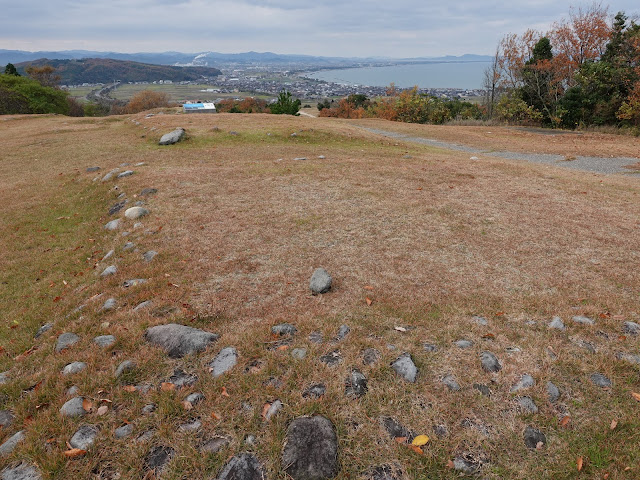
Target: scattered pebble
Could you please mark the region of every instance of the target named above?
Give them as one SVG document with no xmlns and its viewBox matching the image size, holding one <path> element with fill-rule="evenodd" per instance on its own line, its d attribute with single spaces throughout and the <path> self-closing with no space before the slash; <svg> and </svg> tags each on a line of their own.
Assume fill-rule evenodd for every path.
<svg viewBox="0 0 640 480">
<path fill-rule="evenodd" d="M 98 166 L 94 166 L 92 167 L 87 167 L 86 170 L 87 173 L 91 173 L 99 171 L 102 168 Z"/>
<path fill-rule="evenodd" d="M 115 168 L 110 171 L 102 177 L 101 182 L 106 182 L 113 179 L 115 176 L 120 170 L 119 168 Z"/>
<path fill-rule="evenodd" d="M 151 300 L 147 300 L 147 301 L 142 302 L 135 307 L 133 309 L 134 312 L 137 312 L 146 308 L 152 307 L 153 303 Z"/>
<path fill-rule="evenodd" d="M 114 265 L 112 265 L 104 269 L 100 276 L 103 277 L 109 276 L 113 275 L 117 273 L 117 267 Z"/>
<path fill-rule="evenodd" d="M 167 324 L 149 328 L 145 333 L 144 337 L 148 342 L 164 349 L 171 358 L 179 358 L 191 353 L 196 353 L 205 350 L 209 344 L 215 342 L 220 337 L 218 335 L 198 329 L 178 324 Z"/>
<path fill-rule="evenodd" d="M 84 398 L 79 396 L 73 398 L 69 400 L 61 407 L 60 412 L 62 416 L 69 417 L 83 416 L 87 413 L 83 406 Z"/>
<path fill-rule="evenodd" d="M 124 200 L 120 202 L 118 202 L 111 207 L 108 211 L 108 215 L 113 215 L 119 212 L 126 205 L 127 201 L 128 200 Z"/>
<path fill-rule="evenodd" d="M 623 325 L 623 332 L 627 334 L 633 335 L 637 335 L 640 331 L 640 325 L 637 323 L 629 321 L 625 321 Z"/>
<path fill-rule="evenodd" d="M 480 392 L 483 395 L 489 397 L 491 396 L 491 392 L 488 386 L 483 384 L 479 384 L 475 383 L 474 385 L 473 383 L 473 388 Z"/>
<path fill-rule="evenodd" d="M 129 250 L 135 248 L 135 244 L 132 242 L 127 242 L 123 247 L 123 249 L 124 251 Z"/>
<path fill-rule="evenodd" d="M 530 426 L 527 426 L 524 432 L 524 442 L 527 448 L 534 449 L 538 448 L 538 444 L 546 445 L 547 441 L 546 437 L 541 431 Z"/>
<path fill-rule="evenodd" d="M 63 376 L 64 375 L 70 375 L 82 372 L 84 370 L 87 368 L 87 364 L 83 362 L 72 362 L 64 367 L 62 371 Z"/>
<path fill-rule="evenodd" d="M 461 388 L 454 376 L 449 374 L 450 375 L 447 375 L 442 379 L 442 383 L 450 389 L 448 390 L 455 391 L 459 391 Z"/>
<path fill-rule="evenodd" d="M 368 348 L 363 351 L 362 355 L 363 365 L 372 365 L 378 362 L 381 358 L 381 353 L 377 349 L 373 348 Z"/>
<path fill-rule="evenodd" d="M 16 446 L 24 440 L 26 436 L 24 430 L 20 430 L 12 436 L 7 439 L 0 447 L 0 456 L 4 457 L 12 453 Z"/>
<path fill-rule="evenodd" d="M 380 422 L 383 428 L 389 435 L 392 439 L 399 438 L 406 438 L 405 443 L 412 441 L 415 435 L 403 425 L 393 417 L 386 417 L 382 416 L 384 417 L 380 417 Z"/>
<path fill-rule="evenodd" d="M 139 279 L 130 279 L 125 281 L 122 285 L 124 288 L 128 288 L 140 285 L 146 283 L 147 281 L 146 279 L 142 279 L 138 278 Z"/>
<path fill-rule="evenodd" d="M 146 456 L 144 462 L 146 469 L 159 473 L 161 472 L 173 457 L 175 453 L 174 448 L 159 445 L 152 448 Z"/>
<path fill-rule="evenodd" d="M 335 342 L 339 342 L 343 340 L 350 332 L 350 330 L 351 330 L 349 326 L 343 324 L 339 329 L 339 330 L 335 339 Z"/>
<path fill-rule="evenodd" d="M 342 358 L 340 353 L 339 350 L 334 350 L 320 357 L 320 361 L 325 364 L 329 366 L 334 366 L 338 364 L 341 360 Z"/>
<path fill-rule="evenodd" d="M 271 403 L 270 407 L 268 409 L 265 413 L 264 417 L 267 422 L 269 420 L 281 410 L 283 406 L 282 402 L 279 400 L 275 400 L 275 401 Z"/>
<path fill-rule="evenodd" d="M 210 366 L 212 375 L 214 378 L 222 375 L 233 368 L 237 363 L 238 355 L 237 350 L 233 347 L 227 347 L 222 349 L 218 355 L 213 359 L 209 366 Z"/>
<path fill-rule="evenodd" d="M 365 395 L 368 389 L 367 380 L 363 373 L 353 367 L 350 374 L 345 381 L 345 395 L 354 397 L 359 398 Z"/>
<path fill-rule="evenodd" d="M 304 398 L 318 398 L 322 396 L 326 393 L 326 386 L 320 383 L 318 384 L 314 384 L 308 387 L 307 389 L 303 391 L 302 396 Z"/>
<path fill-rule="evenodd" d="M 307 354 L 307 349 L 303 348 L 296 348 L 291 351 L 291 353 L 292 357 L 298 360 L 301 360 L 305 358 Z"/>
<path fill-rule="evenodd" d="M 148 415 L 156 411 L 157 407 L 156 404 L 152 403 L 145 405 L 142 409 L 142 414 L 144 415 Z"/>
<path fill-rule="evenodd" d="M 196 392 L 189 394 L 185 399 L 185 401 L 194 406 L 201 402 L 205 399 L 205 397 L 202 393 L 198 392 Z"/>
<path fill-rule="evenodd" d="M 547 395 L 550 402 L 554 403 L 558 400 L 560 396 L 560 392 L 557 386 L 550 381 L 549 380 L 546 384 Z"/>
<path fill-rule="evenodd" d="M 462 349 L 466 349 L 471 347 L 473 346 L 473 342 L 469 340 L 462 339 L 454 342 L 456 346 L 457 346 Z"/>
<path fill-rule="evenodd" d="M 404 353 L 394 361 L 391 366 L 395 372 L 406 380 L 412 383 L 415 383 L 418 374 L 418 370 L 411 357 L 410 353 Z"/>
<path fill-rule="evenodd" d="M 115 250 L 112 249 L 107 252 L 101 260 L 101 262 L 103 262 L 110 258 L 114 255 L 115 251 Z"/>
<path fill-rule="evenodd" d="M 257 458 L 252 453 L 244 452 L 234 456 L 227 462 L 218 476 L 216 480 L 263 480 L 266 478 L 263 467 Z"/>
<path fill-rule="evenodd" d="M 513 393 L 524 389 L 529 388 L 535 385 L 535 381 L 533 377 L 528 374 L 524 374 L 518 382 L 511 387 L 510 392 Z"/>
<path fill-rule="evenodd" d="M 150 262 L 156 257 L 158 253 L 157 252 L 153 250 L 150 250 L 144 253 L 143 252 L 143 257 L 144 261 L 149 262 Z"/>
<path fill-rule="evenodd" d="M 129 372 L 133 370 L 137 367 L 137 365 L 134 361 L 130 360 L 124 360 L 124 361 L 120 363 L 116 370 L 114 375 L 116 378 L 120 377 L 123 373 Z"/>
<path fill-rule="evenodd" d="M 39 328 L 34 337 L 36 339 L 38 338 L 48 331 L 53 327 L 53 324 L 51 323 L 46 323 Z"/>
<path fill-rule="evenodd" d="M 287 335 L 293 335 L 297 333 L 297 329 L 296 327 L 292 325 L 287 323 L 283 323 L 283 324 L 276 325 L 271 328 L 271 332 L 274 334 L 282 336 Z"/>
<path fill-rule="evenodd" d="M 526 411 L 532 413 L 536 413 L 538 412 L 538 408 L 532 398 L 528 396 L 518 397 L 517 401 L 520 406 L 521 407 Z"/>
<path fill-rule="evenodd" d="M 584 316 L 575 316 L 571 319 L 576 323 L 586 325 L 594 325 L 595 321 L 592 319 L 588 317 Z"/>
<path fill-rule="evenodd" d="M 565 330 L 566 328 L 561 318 L 557 316 L 555 317 L 553 317 L 553 318 L 549 324 L 549 328 L 552 329 Z"/>
<path fill-rule="evenodd" d="M 210 439 L 206 441 L 200 445 L 199 449 L 201 453 L 206 453 L 211 454 L 216 453 L 222 449 L 222 448 L 230 443 L 230 439 L 226 437 L 221 436 L 217 436 Z"/>
<path fill-rule="evenodd" d="M 135 206 L 130 208 L 125 211 L 125 217 L 131 220 L 135 220 L 143 217 L 149 214 L 149 210 L 139 206 Z"/>
<path fill-rule="evenodd" d="M 488 323 L 487 319 L 481 316 L 474 316 L 473 315 L 472 320 L 479 325 L 483 326 L 487 326 L 488 324 Z"/>
<path fill-rule="evenodd" d="M 145 188 L 140 192 L 140 196 L 144 196 L 156 194 L 158 190 L 155 188 Z"/>
<path fill-rule="evenodd" d="M 72 437 L 69 442 L 70 446 L 73 448 L 77 448 L 83 450 L 88 450 L 93 444 L 95 440 L 98 435 L 99 431 L 97 427 L 93 425 L 84 425 L 79 428 Z"/>
<path fill-rule="evenodd" d="M 492 352 L 485 351 L 480 354 L 481 365 L 483 369 L 487 372 L 491 372 L 495 373 L 501 370 L 502 367 L 497 358 Z"/>
<path fill-rule="evenodd" d="M 116 178 L 122 178 L 130 176 L 134 174 L 134 171 L 131 170 L 127 170 L 123 172 L 118 174 Z"/>
<path fill-rule="evenodd" d="M 190 422 L 182 424 L 177 428 L 181 432 L 193 432 L 198 431 L 202 426 L 202 422 L 197 419 Z"/>
<path fill-rule="evenodd" d="M 319 344 L 323 343 L 324 338 L 322 333 L 320 332 L 314 331 L 308 337 L 310 342 L 315 344 Z"/>
<path fill-rule="evenodd" d="M 609 388 L 613 385 L 612 384 L 611 380 L 602 374 L 599 373 L 595 373 L 590 376 L 590 380 L 597 386 L 603 388 Z"/>
<path fill-rule="evenodd" d="M 56 353 L 59 353 L 68 348 L 74 345 L 80 341 L 80 337 L 74 333 L 67 332 L 62 334 L 58 338 L 57 343 L 55 349 Z"/>
<path fill-rule="evenodd" d="M 4 468 L 0 473 L 0 478 L 3 480 L 42 480 L 42 477 L 37 467 L 24 461 L 18 463 L 14 463 Z"/>
<path fill-rule="evenodd" d="M 120 226 L 121 220 L 119 219 L 114 219 L 116 220 L 109 221 L 104 227 L 105 229 L 110 231 L 117 230 Z"/>
<path fill-rule="evenodd" d="M 134 428 L 133 424 L 129 423 L 119 427 L 115 430 L 114 435 L 116 439 L 121 439 L 130 436 L 133 432 Z"/>
<path fill-rule="evenodd" d="M 0 410 L 0 425 L 4 430 L 8 427 L 14 422 L 15 418 L 14 414 L 11 411 L 7 410 Z"/>
<path fill-rule="evenodd" d="M 168 378 L 168 383 L 174 384 L 176 388 L 183 388 L 188 387 L 194 385 L 197 381 L 198 377 L 194 374 L 189 374 L 180 368 L 175 368 L 172 376 Z"/>
<path fill-rule="evenodd" d="M 424 350 L 431 353 L 436 352 L 438 349 L 437 345 L 430 343 L 424 343 L 423 346 Z"/>
</svg>

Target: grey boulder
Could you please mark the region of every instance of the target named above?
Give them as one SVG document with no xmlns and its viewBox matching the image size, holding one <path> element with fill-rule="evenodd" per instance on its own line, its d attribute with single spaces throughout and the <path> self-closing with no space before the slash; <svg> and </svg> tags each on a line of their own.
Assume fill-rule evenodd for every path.
<svg viewBox="0 0 640 480">
<path fill-rule="evenodd" d="M 159 141 L 159 145 L 171 145 L 176 143 L 182 140 L 185 136 L 185 132 L 184 128 L 179 127 L 173 131 L 163 135 Z"/>
<path fill-rule="evenodd" d="M 111 335 L 103 335 L 94 338 L 94 343 L 103 348 L 106 348 L 112 345 L 116 342 L 116 340 L 115 336 Z"/>
<path fill-rule="evenodd" d="M 536 449 L 540 443 L 543 447 L 547 441 L 546 436 L 540 431 L 530 426 L 527 426 L 524 432 L 524 440 L 526 447 L 532 449 Z"/>
<path fill-rule="evenodd" d="M 62 416 L 68 417 L 72 417 L 83 416 L 87 413 L 83 406 L 84 397 L 74 397 L 68 401 L 61 407 L 60 412 Z"/>
<path fill-rule="evenodd" d="M 135 220 L 143 217 L 149 214 L 149 210 L 148 210 L 143 207 L 137 206 L 135 206 L 130 208 L 125 211 L 125 217 L 131 220 Z"/>
<path fill-rule="evenodd" d="M 72 362 L 64 367 L 62 371 L 63 376 L 64 375 L 70 375 L 82 372 L 84 370 L 87 368 L 87 364 L 83 362 Z"/>
<path fill-rule="evenodd" d="M 216 341 L 219 337 L 218 335 L 194 328 L 178 324 L 167 324 L 149 328 L 145 333 L 144 338 L 150 343 L 164 349 L 171 358 L 180 358 L 191 353 L 197 353 L 205 350 L 209 344 Z"/>
<path fill-rule="evenodd" d="M 285 472 L 295 480 L 321 480 L 333 478 L 338 473 L 338 446 L 337 437 L 334 426 L 330 420 L 323 416 L 318 415 L 311 417 L 301 417 L 294 420 L 288 427 L 282 457 L 282 465 Z"/>
<path fill-rule="evenodd" d="M 332 282 L 332 278 L 330 274 L 323 268 L 317 268 L 313 273 L 310 282 L 310 288 L 313 295 L 327 293 L 331 288 Z"/>
</svg>

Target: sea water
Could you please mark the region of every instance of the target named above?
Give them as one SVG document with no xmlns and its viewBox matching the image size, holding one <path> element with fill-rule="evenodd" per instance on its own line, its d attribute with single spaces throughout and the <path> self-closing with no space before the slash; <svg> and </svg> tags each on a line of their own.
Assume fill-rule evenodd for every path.
<svg viewBox="0 0 640 480">
<path fill-rule="evenodd" d="M 387 86 L 393 83 L 398 87 L 409 88 L 416 85 L 421 88 L 439 88 L 478 89 L 482 88 L 484 71 L 491 64 L 488 62 L 440 62 L 436 63 L 407 64 L 387 66 L 324 70 L 307 74 L 307 77 L 340 84 L 371 86 Z"/>
</svg>

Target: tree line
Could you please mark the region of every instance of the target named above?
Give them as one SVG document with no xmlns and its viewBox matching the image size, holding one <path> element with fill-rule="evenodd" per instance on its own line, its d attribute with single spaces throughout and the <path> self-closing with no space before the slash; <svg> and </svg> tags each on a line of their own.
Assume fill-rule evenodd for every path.
<svg viewBox="0 0 640 480">
<path fill-rule="evenodd" d="M 611 20 L 607 8 L 595 3 L 588 7 L 571 8 L 569 17 L 556 22 L 547 33 L 528 29 L 523 35 L 508 34 L 500 41 L 491 65 L 485 72 L 485 105 L 487 117 L 514 123 L 534 124 L 551 127 L 571 128 L 606 125 L 636 128 L 640 126 L 640 25 L 620 11 Z"/>
</svg>

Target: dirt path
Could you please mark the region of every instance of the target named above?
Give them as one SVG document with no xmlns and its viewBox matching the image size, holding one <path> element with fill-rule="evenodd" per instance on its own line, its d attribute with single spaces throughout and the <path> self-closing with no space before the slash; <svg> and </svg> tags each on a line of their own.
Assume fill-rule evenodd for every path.
<svg viewBox="0 0 640 480">
<path fill-rule="evenodd" d="M 409 142 L 428 145 L 446 149 L 471 153 L 477 155 L 485 155 L 514 160 L 521 160 L 589 172 L 604 174 L 622 174 L 640 177 L 640 163 L 638 158 L 626 157 L 613 157 L 609 158 L 592 156 L 578 156 L 568 159 L 565 155 L 551 154 L 527 153 L 504 151 L 494 151 L 438 140 L 399 133 L 380 129 L 367 127 L 359 125 L 354 125 L 372 133 Z"/>
</svg>

